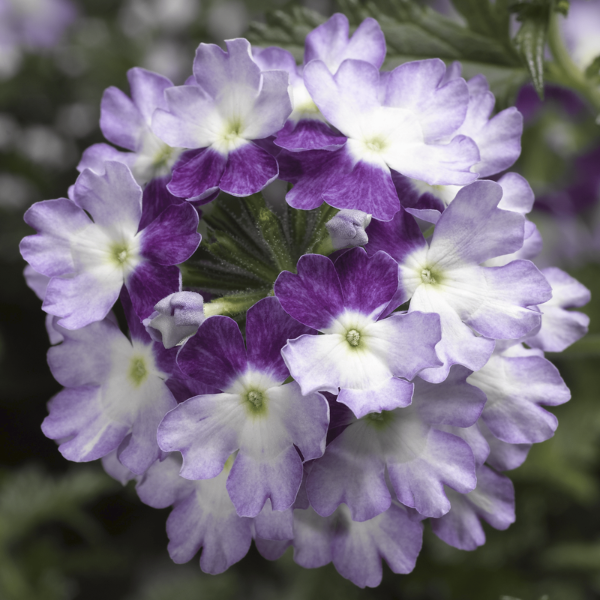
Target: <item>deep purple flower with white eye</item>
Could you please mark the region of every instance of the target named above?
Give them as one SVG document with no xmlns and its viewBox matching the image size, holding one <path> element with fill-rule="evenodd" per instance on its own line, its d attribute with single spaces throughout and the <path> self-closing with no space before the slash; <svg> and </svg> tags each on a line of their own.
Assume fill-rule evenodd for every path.
<svg viewBox="0 0 600 600">
<path fill-rule="evenodd" d="M 542 313 L 542 322 L 540 330 L 533 336 L 527 337 L 526 342 L 529 346 L 550 352 L 561 352 L 588 333 L 589 317 L 581 312 L 565 310 L 574 307 L 582 307 L 590 301 L 591 293 L 587 288 L 565 272 L 557 268 L 551 267 L 542 270 L 543 274 L 552 287 L 552 298 L 539 306 Z"/>
<path fill-rule="evenodd" d="M 422 545 L 422 524 L 411 519 L 403 506 L 394 502 L 387 511 L 367 521 L 356 522 L 351 519 L 348 509 L 342 504 L 330 517 L 321 517 L 311 508 L 294 510 L 294 535 L 293 542 L 295 562 L 306 568 L 316 568 L 332 562 L 339 573 L 359 587 L 376 587 L 382 582 L 382 559 L 386 561 L 393 573 L 406 574 L 413 570 Z"/>
<path fill-rule="evenodd" d="M 47 437 L 60 441 L 59 450 L 66 459 L 78 462 L 87 462 L 106 456 L 116 450 L 120 462 L 134 473 L 141 474 L 161 455 L 155 435 L 159 424 L 166 413 L 176 406 L 176 401 L 166 384 L 175 366 L 174 351 L 169 353 L 159 344 L 153 343 L 129 306 L 127 312 L 132 337 L 130 341 L 112 320 L 106 319 L 73 331 L 57 327 L 64 338 L 63 343 L 52 347 L 48 353 L 48 362 L 53 375 L 65 388 L 49 402 L 49 415 L 42 424 L 42 430 Z"/>
<path fill-rule="evenodd" d="M 170 146 L 157 137 L 150 128 L 153 113 L 157 108 L 166 109 L 165 90 L 173 86 L 172 82 L 164 76 L 138 67 L 129 70 L 127 75 L 130 86 L 131 98 L 116 87 L 110 87 L 105 90 L 101 104 L 100 128 L 108 141 L 130 151 L 123 152 L 105 143 L 94 144 L 85 151 L 77 168 L 81 173 L 86 167 L 99 174 L 104 174 L 104 162 L 109 161 L 122 162 L 130 168 L 137 182 L 142 186 L 153 178 L 169 175 L 182 150 Z"/>
<path fill-rule="evenodd" d="M 484 392 L 487 397 L 487 402 L 480 417 L 495 437 L 509 444 L 525 444 L 541 442 L 551 437 L 556 429 L 558 421 L 554 415 L 543 409 L 542 405 L 557 406 L 570 400 L 570 393 L 555 366 L 545 358 L 539 350 L 524 348 L 521 343 L 507 342 L 498 342 L 498 347 L 484 366 L 469 377 L 469 382 Z"/>
<path fill-rule="evenodd" d="M 375 66 L 365 61 L 346 59 L 333 76 L 324 61 L 314 59 L 304 68 L 304 81 L 315 103 L 325 118 L 348 139 L 343 147 L 330 152 L 319 151 L 303 152 L 297 157 L 300 173 L 290 178 L 296 185 L 285 197 L 291 206 L 301 209 L 313 209 L 324 201 L 337 208 L 358 209 L 373 215 L 375 219 L 390 220 L 401 206 L 392 179 L 392 170 L 433 185 L 443 184 L 465 185 L 478 177 L 470 169 L 481 158 L 476 144 L 469 137 L 454 134 L 465 120 L 469 98 L 466 83 L 461 79 L 444 82 L 446 67 L 440 59 L 434 59 L 405 63 L 383 77 Z"/>
<path fill-rule="evenodd" d="M 180 291 L 169 295 L 155 305 L 155 310 L 148 318 L 144 319 L 143 323 L 148 333 L 153 340 L 160 342 L 168 349 L 181 344 L 196 333 L 199 327 L 205 320 L 203 301 L 203 297 L 198 293 L 186 291 Z"/>
<path fill-rule="evenodd" d="M 168 206 L 149 223 L 142 211 L 142 191 L 125 165 L 115 162 L 106 162 L 106 173 L 100 176 L 87 169 L 80 175 L 74 187 L 75 201 L 63 198 L 36 203 L 25 214 L 25 221 L 37 230 L 38 234 L 24 238 L 21 243 L 21 252 L 26 261 L 38 272 L 50 277 L 43 308 L 48 313 L 60 317 L 59 325 L 68 329 L 77 329 L 104 318 L 115 303 L 124 284 L 129 292 L 135 309 L 140 318 L 145 318 L 152 312 L 154 304 L 169 294 L 180 289 L 180 271 L 175 265 L 189 259 L 201 240 L 197 232 L 198 216 L 195 210 L 186 203 Z"/>
<path fill-rule="evenodd" d="M 228 495 L 225 483 L 234 457 L 229 458 L 220 474 L 211 479 L 192 481 L 179 477 L 181 459 L 170 453 L 164 460 L 155 462 L 138 482 L 136 489 L 141 500 L 153 508 L 165 508 L 172 505 L 173 509 L 167 520 L 167 532 L 169 539 L 168 551 L 173 561 L 178 564 L 187 563 L 201 548 L 200 566 L 202 571 L 212 574 L 222 573 L 245 556 L 249 549 L 253 537 L 276 540 L 289 539 L 293 536 L 291 511 L 277 513 L 272 511 L 268 503 L 256 518 L 239 517 Z"/>
<path fill-rule="evenodd" d="M 486 538 L 481 522 L 481 518 L 497 530 L 506 530 L 515 520 L 515 497 L 512 482 L 505 476 L 498 474 L 488 467 L 482 465 L 477 472 L 477 487 L 471 492 L 464 494 L 457 493 L 452 490 L 446 490 L 452 505 L 451 510 L 440 518 L 432 519 L 431 523 L 433 532 L 441 539 L 450 545 L 463 550 L 473 550 L 485 543 Z"/>
<path fill-rule="evenodd" d="M 410 404 L 414 386 L 402 378 L 411 379 L 424 368 L 440 364 L 434 349 L 440 338 L 439 320 L 436 315 L 396 313 L 385 319 L 379 318 L 394 295 L 398 284 L 398 269 L 393 259 L 383 251 L 369 258 L 363 248 L 354 248 L 341 256 L 335 263 L 322 255 L 304 255 L 298 262 L 296 275 L 285 271 L 280 274 L 274 286 L 275 293 L 285 311 L 306 326 L 319 330 L 323 335 L 304 335 L 289 341 L 281 352 L 291 374 L 301 387 L 303 395 L 320 390 L 338 394 L 337 400 L 349 406 L 358 418 L 374 411 L 390 410 Z"/>
<path fill-rule="evenodd" d="M 276 145 L 291 151 L 340 147 L 347 139 L 331 129 L 312 99 L 304 83 L 303 74 L 303 67 L 298 67 L 291 53 L 278 47 L 271 47 L 263 50 L 254 50 L 255 60 L 262 70 L 284 70 L 289 72 L 293 111 L 283 128 L 278 132 L 274 141 Z M 306 37 L 304 59 L 304 66 L 312 60 L 322 60 L 333 75 L 345 59 L 356 59 L 365 61 L 379 69 L 384 62 L 386 51 L 385 39 L 377 20 L 370 18 L 365 19 L 350 38 L 348 17 L 340 13 L 336 13 L 327 21 L 310 32 Z"/>
<path fill-rule="evenodd" d="M 401 210 L 390 223 L 372 222 L 368 229 L 369 239 L 366 249 L 371 255 L 383 249 L 398 261 L 400 275 L 398 291 L 388 311 L 410 299 L 409 315 L 412 311 L 438 313 L 441 319 L 442 339 L 435 349 L 444 366 L 425 370 L 419 375 L 430 382 L 443 382 L 452 364 L 461 364 L 474 371 L 480 370 L 492 354 L 496 339 L 518 339 L 540 326 L 541 316 L 536 306 L 551 298 L 551 289 L 545 278 L 530 261 L 517 260 L 501 267 L 485 267 L 480 265 L 487 260 L 513 252 L 523 245 L 524 217 L 516 212 L 499 209 L 498 205 L 502 198 L 502 187 L 495 182 L 480 180 L 462 189 L 437 222 L 430 245 L 425 240 L 412 216 Z"/>
<path fill-rule="evenodd" d="M 471 371 L 454 365 L 447 380 L 440 384 L 432 384 L 416 378 L 412 404 L 405 408 L 368 414 L 361 419 L 354 419 L 339 436 L 329 444 L 323 457 L 313 463 L 307 482 L 307 491 L 311 506 L 322 516 L 330 516 L 342 502 L 348 505 L 353 521 L 365 521 L 387 510 L 393 501 L 386 482 L 387 477 L 399 501 L 426 516 L 439 517 L 450 510 L 450 503 L 444 492 L 444 484 L 462 494 L 473 490 L 476 484 L 474 455 L 468 444 L 458 437 L 440 430 L 439 426 L 468 427 L 476 424 L 485 403 L 485 394 L 465 381 Z"/>
<path fill-rule="evenodd" d="M 292 110 L 288 89 L 288 74 L 284 71 L 262 71 L 252 57 L 249 41 L 243 39 L 227 40 L 227 52 L 212 44 L 199 44 L 194 62 L 194 84 L 170 88 L 165 94 L 167 107 L 154 112 L 152 128 L 158 137 L 170 145 L 189 149 L 174 167 L 169 189 L 176 196 L 207 202 L 214 198 L 219 189 L 236 196 L 246 196 L 259 191 L 278 176 L 278 166 L 274 157 L 254 142 L 271 136 L 283 127 Z"/>
<path fill-rule="evenodd" d="M 271 499 L 273 509 L 279 511 L 289 508 L 294 501 L 302 479 L 302 461 L 295 446 L 299 448 L 304 460 L 317 458 L 323 454 L 329 417 L 328 405 L 323 396 L 317 393 L 302 394 L 296 382 L 283 384 L 290 374 L 281 356 L 281 348 L 290 339 L 309 332 L 308 328 L 293 320 L 281 307 L 277 298 L 267 297 L 248 310 L 246 329 L 247 349 L 236 322 L 227 317 L 214 316 L 204 322 L 197 335 L 188 340 L 178 354 L 178 364 L 184 373 L 221 391 L 216 394 L 196 396 L 181 404 L 165 417 L 158 430 L 158 443 L 166 452 L 181 451 L 184 460 L 181 475 L 188 479 L 209 479 L 217 476 L 232 453 L 239 451 L 227 480 L 227 490 L 239 515 L 254 517 L 261 511 L 267 499 Z"/>
</svg>

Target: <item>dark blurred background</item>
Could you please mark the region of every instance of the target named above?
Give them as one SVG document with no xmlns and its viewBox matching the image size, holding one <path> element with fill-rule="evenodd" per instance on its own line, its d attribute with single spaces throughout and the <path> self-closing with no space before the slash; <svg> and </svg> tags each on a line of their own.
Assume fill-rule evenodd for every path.
<svg viewBox="0 0 600 600">
<path fill-rule="evenodd" d="M 46 365 L 47 338 L 39 299 L 25 286 L 18 241 L 30 232 L 21 217 L 32 202 L 64 196 L 77 175 L 76 165 L 84 148 L 103 139 L 98 126 L 100 98 L 110 84 L 127 91 L 126 70 L 137 65 L 163 73 L 180 85 L 190 73 L 194 51 L 200 41 L 222 43 L 223 39 L 245 35 L 251 21 L 271 24 L 252 28 L 252 35 L 293 44 L 338 8 L 333 3 L 314 0 L 300 4 L 257 0 L 82 0 L 73 3 L 53 33 L 50 26 L 61 10 L 49 0 L 0 0 L 0 458 L 0 599 L 5 600 L 90 600 L 112 598 L 120 600 L 275 599 L 305 600 L 315 598 L 437 600 L 589 600 L 600 597 L 600 366 L 594 336 L 553 359 L 572 391 L 572 401 L 553 410 L 561 422 L 556 437 L 533 448 L 525 465 L 509 473 L 516 486 L 517 521 L 506 533 L 487 528 L 488 544 L 473 552 L 462 552 L 444 545 L 426 528 L 424 548 L 412 575 L 398 576 L 386 569 L 382 586 L 362 591 L 340 577 L 332 566 L 307 571 L 293 564 L 291 550 L 271 564 L 252 549 L 246 559 L 218 577 L 202 574 L 195 559 L 187 565 L 174 565 L 167 554 L 165 526 L 168 510 L 153 510 L 141 504 L 131 483 L 124 488 L 105 475 L 100 464 L 70 464 L 61 457 L 54 442 L 45 438 L 40 429 L 48 399 L 59 390 Z M 543 105 L 522 79 L 509 90 L 502 90 L 502 107 L 518 98 L 526 118 L 522 156 L 515 168 L 529 179 L 539 198 L 534 216 L 547 244 L 539 265 L 555 264 L 568 271 L 592 290 L 593 302 L 583 310 L 592 317 L 591 334 L 600 335 L 599 305 L 596 292 L 600 292 L 599 129 L 587 104 L 550 86 Z M 7 29 L 6 11 L 17 4 L 22 14 L 41 15 L 49 2 L 51 13 L 40 21 L 47 39 L 32 30 L 20 36 Z M 584 180 L 589 183 L 585 193 L 572 190 Z M 278 22 L 267 15 L 282 9 Z"/>
</svg>

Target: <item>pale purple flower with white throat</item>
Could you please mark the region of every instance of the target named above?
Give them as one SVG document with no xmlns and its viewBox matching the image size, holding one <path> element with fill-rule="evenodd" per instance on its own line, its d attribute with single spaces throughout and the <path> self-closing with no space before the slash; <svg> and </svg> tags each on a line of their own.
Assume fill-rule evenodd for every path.
<svg viewBox="0 0 600 600">
<path fill-rule="evenodd" d="M 37 203 L 26 212 L 25 221 L 37 230 L 38 234 L 24 238 L 21 243 L 21 254 L 35 270 L 51 278 L 47 288 L 43 307 L 46 312 L 62 318 L 57 323 L 68 329 L 77 329 L 104 318 L 115 303 L 124 284 L 129 291 L 135 310 L 142 319 L 152 312 L 154 304 L 167 295 L 180 289 L 180 271 L 175 265 L 189 259 L 201 240 L 197 232 L 198 218 L 196 211 L 185 203 L 168 206 L 161 211 L 162 205 L 152 206 L 149 213 L 142 210 L 142 191 L 125 165 L 107 161 L 105 173 L 100 175 L 86 169 L 79 177 L 74 187 L 74 201 L 65 198 Z"/>
<path fill-rule="evenodd" d="M 281 356 L 281 348 L 288 340 L 311 331 L 285 313 L 276 298 L 267 297 L 248 310 L 246 329 L 246 348 L 237 324 L 228 317 L 214 316 L 204 322 L 196 335 L 186 342 L 178 354 L 178 364 L 184 373 L 221 391 L 215 394 L 196 396 L 181 404 L 166 416 L 158 430 L 159 447 L 168 452 L 181 451 L 184 460 L 181 475 L 188 479 L 209 479 L 218 476 L 231 454 L 238 451 L 227 481 L 227 489 L 239 515 L 255 517 L 269 498 L 275 511 L 288 509 L 294 501 L 302 479 L 302 460 L 296 448 L 300 450 L 304 461 L 322 456 L 329 419 L 328 406 L 323 395 L 312 392 L 303 395 L 296 381 L 283 384 L 290 374 Z"/>
<path fill-rule="evenodd" d="M 158 138 L 151 130 L 152 117 L 156 109 L 166 109 L 165 90 L 173 86 L 172 82 L 166 77 L 138 67 L 129 70 L 127 75 L 130 86 L 131 98 L 116 87 L 110 87 L 105 90 L 101 104 L 100 127 L 105 138 L 110 142 L 130 152 L 124 152 L 104 143 L 95 144 L 86 149 L 77 168 L 80 172 L 88 168 L 99 174 L 104 174 L 104 162 L 109 161 L 122 162 L 130 168 L 137 182 L 142 186 L 155 177 L 170 175 L 171 169 L 181 153 L 181 149 L 170 146 Z"/>
<path fill-rule="evenodd" d="M 305 395 L 319 390 L 338 394 L 337 400 L 349 406 L 358 418 L 372 411 L 390 410 L 410 404 L 413 386 L 408 381 L 423 369 L 440 364 L 434 348 L 440 339 L 439 321 L 437 315 L 413 314 L 395 314 L 383 319 L 382 314 L 398 287 L 398 274 L 396 262 L 383 251 L 369 258 L 363 248 L 355 248 L 343 254 L 334 264 L 329 258 L 319 255 L 304 255 L 298 262 L 298 274 L 282 271 L 275 284 L 274 290 L 285 311 L 305 325 L 320 331 L 323 335 L 304 335 L 289 341 L 281 352 L 291 372 Z"/>
<path fill-rule="evenodd" d="M 330 516 L 342 502 L 346 504 L 354 521 L 365 521 L 389 509 L 394 496 L 405 505 L 416 509 L 421 515 L 439 517 L 450 510 L 450 503 L 443 491 L 446 485 L 460 493 L 468 493 L 476 486 L 474 455 L 468 444 L 458 437 L 442 430 L 439 426 L 468 427 L 474 425 L 479 418 L 485 402 L 485 394 L 465 381 L 471 371 L 454 365 L 447 380 L 440 384 L 432 384 L 417 378 L 411 406 L 378 413 L 371 413 L 360 419 L 346 419 L 346 429 L 328 445 L 324 456 L 313 464 L 307 479 L 307 493 L 312 507 L 322 516 Z"/>
<path fill-rule="evenodd" d="M 480 265 L 487 260 L 516 251 L 523 245 L 525 219 L 519 213 L 498 208 L 502 195 L 502 187 L 495 182 L 481 180 L 463 188 L 437 221 L 430 245 L 424 238 L 412 216 L 401 210 L 390 223 L 374 222 L 369 226 L 369 242 L 365 249 L 371 254 L 384 249 L 399 262 L 399 284 L 397 293 L 387 310 L 392 310 L 410 299 L 409 313 L 419 311 L 439 314 L 442 328 L 442 339 L 435 349 L 444 366 L 425 370 L 419 375 L 430 382 L 443 382 L 452 364 L 461 364 L 474 371 L 483 367 L 493 352 L 496 339 L 517 339 L 540 327 L 541 315 L 535 307 L 551 298 L 551 289 L 545 278 L 531 262 L 519 259 L 500 267 L 485 267 Z"/>
<path fill-rule="evenodd" d="M 176 196 L 208 203 L 220 189 L 235 196 L 246 196 L 259 191 L 278 176 L 278 167 L 275 158 L 255 142 L 271 136 L 283 127 L 292 110 L 288 89 L 288 73 L 277 70 L 263 72 L 253 59 L 249 42 L 244 39 L 227 40 L 227 52 L 213 44 L 199 44 L 194 63 L 194 78 L 190 85 L 172 87 L 165 93 L 167 109 L 159 109 L 154 113 L 152 128 L 158 137 L 171 146 L 189 149 L 174 167 L 169 189 Z"/>
<path fill-rule="evenodd" d="M 324 117 L 315 104 L 304 83 L 303 69 L 311 60 L 322 60 L 333 75 L 345 59 L 356 59 L 365 61 L 379 69 L 384 61 L 386 52 L 385 38 L 377 21 L 371 18 L 365 19 L 350 38 L 349 33 L 349 23 L 347 17 L 340 13 L 336 13 L 325 22 L 314 29 L 306 36 L 303 66 L 298 67 L 291 53 L 278 47 L 271 47 L 254 52 L 255 60 L 262 70 L 286 70 L 289 74 L 293 110 L 285 125 L 276 135 L 274 143 L 282 148 L 292 151 L 298 151 L 339 147 L 345 143 L 345 137 L 334 131 L 327 123 Z"/>
<path fill-rule="evenodd" d="M 86 462 L 106 456 L 116 450 L 119 461 L 132 472 L 140 475 L 161 455 L 156 438 L 157 428 L 164 415 L 178 404 L 166 384 L 175 367 L 175 356 L 151 340 L 140 323 L 125 296 L 124 301 L 131 334 L 131 341 L 120 331 L 117 324 L 110 319 L 105 319 L 73 331 L 55 325 L 65 339 L 62 343 L 51 348 L 48 354 L 49 365 L 54 377 L 66 388 L 49 401 L 49 415 L 43 422 L 42 429 L 45 435 L 60 442 L 59 450 L 69 461 Z"/>
<path fill-rule="evenodd" d="M 249 549 L 253 537 L 272 540 L 288 539 L 293 535 L 291 510 L 278 513 L 272 511 L 268 502 L 255 518 L 239 517 L 227 493 L 226 481 L 232 465 L 233 457 L 228 459 L 221 473 L 212 479 L 191 481 L 178 476 L 182 461 L 174 454 L 169 454 L 166 458 L 153 464 L 138 482 L 136 488 L 140 499 L 146 504 L 156 508 L 174 507 L 167 520 L 167 532 L 169 539 L 168 551 L 173 561 L 178 564 L 187 563 L 201 548 L 200 566 L 203 571 L 212 574 L 222 573 L 245 556 Z"/>
</svg>

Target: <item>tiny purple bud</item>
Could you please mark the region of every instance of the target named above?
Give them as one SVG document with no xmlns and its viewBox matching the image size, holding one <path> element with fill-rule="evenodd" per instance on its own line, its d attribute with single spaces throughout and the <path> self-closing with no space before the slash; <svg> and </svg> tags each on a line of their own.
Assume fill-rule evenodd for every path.
<svg viewBox="0 0 600 600">
<path fill-rule="evenodd" d="M 337 250 L 345 248 L 365 245 L 368 241 L 368 237 L 365 230 L 371 221 L 372 215 L 359 210 L 349 209 L 343 209 L 326 224 L 330 235 L 334 249 Z"/>
<path fill-rule="evenodd" d="M 203 298 L 199 293 L 182 291 L 168 295 L 155 305 L 155 310 L 143 323 L 152 339 L 163 344 L 168 349 L 181 344 L 196 333 L 199 327 L 206 319 L 203 304 Z"/>
</svg>

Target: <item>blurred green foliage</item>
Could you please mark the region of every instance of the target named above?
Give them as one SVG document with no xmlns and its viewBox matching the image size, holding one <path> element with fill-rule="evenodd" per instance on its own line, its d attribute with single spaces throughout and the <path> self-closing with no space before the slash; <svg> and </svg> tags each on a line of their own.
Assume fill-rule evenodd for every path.
<svg viewBox="0 0 600 600">
<path fill-rule="evenodd" d="M 48 346 L 40 304 L 24 283 L 17 241 L 29 232 L 21 215 L 33 201 L 63 196 L 76 177 L 75 165 L 86 146 L 102 140 L 97 124 L 102 91 L 111 84 L 127 91 L 126 72 L 131 66 L 155 64 L 157 47 L 165 49 L 165 57 L 186 57 L 175 77 L 180 84 L 191 68 L 194 47 L 201 41 L 221 41 L 225 25 L 243 27 L 254 17 L 248 33 L 253 42 L 285 46 L 300 60 L 305 34 L 334 11 L 334 5 L 321 4 L 322 14 L 298 3 L 203 1 L 193 19 L 168 29 L 160 22 L 143 24 L 134 6 L 152 6 L 151 0 L 79 0 L 80 16 L 58 47 L 41 55 L 27 55 L 17 75 L 0 83 L 0 308 L 2 315 L 0 334 L 0 450 L 4 467 L 0 472 L 0 599 L 5 600 L 88 600 L 112 598 L 125 600 L 336 599 L 471 600 L 592 600 L 600 596 L 600 370 L 598 361 L 600 340 L 600 304 L 595 300 L 583 310 L 592 317 L 591 335 L 561 356 L 553 357 L 572 391 L 572 401 L 554 410 L 561 423 L 555 438 L 534 447 L 524 465 L 509 474 L 516 485 L 517 522 L 504 533 L 486 527 L 488 542 L 474 553 L 461 552 L 443 544 L 427 528 L 423 552 L 412 575 L 396 577 L 385 567 L 384 581 L 378 589 L 359 590 L 337 574 L 331 565 L 311 571 L 294 564 L 291 549 L 276 563 L 265 562 L 253 548 L 245 560 L 215 578 L 200 572 L 196 559 L 187 565 L 174 565 L 167 556 L 165 522 L 169 510 L 152 510 L 138 502 L 132 483 L 123 489 L 104 474 L 99 464 L 69 466 L 59 454 L 54 443 L 44 438 L 39 427 L 46 413 L 45 403 L 59 388 L 50 375 L 44 358 Z M 387 68 L 415 58 L 438 56 L 447 61 L 462 60 L 466 77 L 483 71 L 490 81 L 500 108 L 512 103 L 517 90 L 529 76 L 509 37 L 507 2 L 499 0 L 492 6 L 478 0 L 455 1 L 463 21 L 437 13 L 421 2 L 405 0 L 366 2 L 340 0 L 339 6 L 356 26 L 367 15 L 378 19 L 386 35 L 389 51 Z M 523 134 L 523 154 L 517 166 L 540 193 L 569 183 L 573 157 L 600 141 L 593 114 L 574 119 L 550 103 Z M 573 265 L 570 272 L 600 297 L 600 260 Z M 549 133 L 560 131 L 568 151 L 559 152 L 547 141 Z"/>
</svg>

